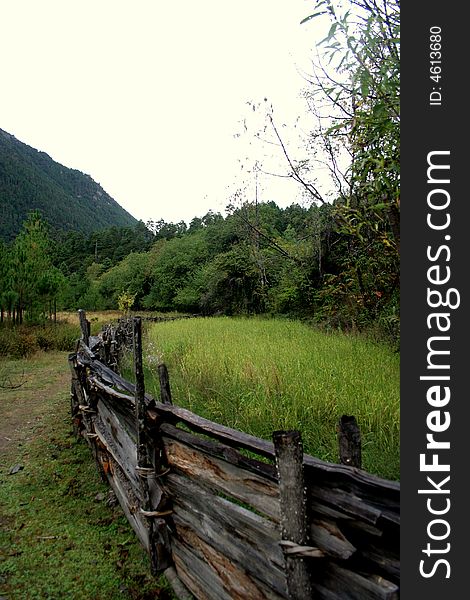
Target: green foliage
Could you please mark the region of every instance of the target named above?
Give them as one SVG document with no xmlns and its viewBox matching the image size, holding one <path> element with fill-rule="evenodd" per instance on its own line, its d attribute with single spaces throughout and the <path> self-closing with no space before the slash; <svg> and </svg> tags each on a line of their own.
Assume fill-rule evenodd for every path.
<svg viewBox="0 0 470 600">
<path fill-rule="evenodd" d="M 190 311 L 192 307 L 182 306 L 177 306 L 176 299 L 179 292 L 190 284 L 198 267 L 204 263 L 208 256 L 208 250 L 205 231 L 201 229 L 191 234 L 158 242 L 152 251 L 155 255 L 151 275 L 151 288 L 149 293 L 143 301 L 145 307 L 154 310 L 173 310 L 177 308 Z"/>
<path fill-rule="evenodd" d="M 155 240 L 148 251 L 132 252 L 113 265 L 109 254 L 101 263 L 95 240 L 74 234 L 59 249 L 52 244 L 44 224 L 36 213 L 25 223 L 23 232 L 11 246 L 5 246 L 0 263 L 0 278 L 5 282 L 1 296 L 2 320 L 21 321 L 18 306 L 30 321 L 54 317 L 56 309 L 107 310 L 118 306 L 119 296 L 124 292 L 134 297 L 133 308 L 208 314 L 282 314 L 325 321 L 329 326 L 347 329 L 383 328 L 385 336 L 398 329 L 390 326 L 390 315 L 398 313 L 389 304 L 398 284 L 396 247 L 385 229 L 376 225 L 372 231 L 359 225 L 353 230 L 354 221 L 337 218 L 342 205 L 303 208 L 295 204 L 283 210 L 271 203 L 245 203 L 225 217 L 211 214 L 179 236 Z M 119 243 L 126 238 L 130 247 L 148 247 L 148 241 L 138 227 L 134 231 L 136 238 L 134 246 L 130 229 L 111 228 L 105 235 L 111 249 L 113 235 Z M 75 251 L 81 255 L 77 272 L 71 272 Z M 380 210 L 371 209 L 379 219 Z"/>
<path fill-rule="evenodd" d="M 0 356 L 9 356 L 15 358 L 21 358 L 30 356 L 36 352 L 39 348 L 37 340 L 33 333 L 29 329 L 23 328 L 16 328 L 12 330 L 1 327 L 0 330 Z"/>
<path fill-rule="evenodd" d="M 400 25 L 399 2 L 380 0 L 371 4 L 363 0 L 359 0 L 347 10 L 341 9 L 341 5 L 331 0 L 317 0 L 315 4 L 320 13 L 328 16 L 332 24 L 328 35 L 322 43 L 324 60 L 343 76 L 343 81 L 335 83 L 335 79 L 327 76 L 325 67 L 310 93 L 316 97 L 322 95 L 334 104 L 336 115 L 323 137 L 325 145 L 331 152 L 335 140 L 340 140 L 341 146 L 347 146 L 352 159 L 348 175 L 347 193 L 341 193 L 345 206 L 356 210 L 373 207 L 380 207 L 393 218 L 399 198 L 400 102 L 400 60 L 399 43 Z M 349 214 L 343 210 L 343 217 L 365 227 L 372 227 L 376 222 L 372 214 Z M 398 228 L 389 222 L 393 236 L 398 236 Z"/>
<path fill-rule="evenodd" d="M 99 280 L 99 293 L 105 301 L 105 308 L 115 308 L 118 304 L 118 296 L 124 290 L 133 295 L 135 307 L 141 308 L 143 298 L 150 289 L 151 268 L 154 262 L 154 253 L 131 253 L 126 258 L 103 274 Z"/>
<path fill-rule="evenodd" d="M 236 244 L 227 252 L 217 254 L 213 260 L 205 264 L 197 273 L 193 285 L 195 289 L 195 297 L 201 310 L 206 314 L 222 313 L 227 314 L 239 314 L 257 312 L 257 299 L 259 295 L 258 282 L 258 273 L 255 264 L 247 246 L 242 244 Z"/>
<path fill-rule="evenodd" d="M 281 266 L 275 285 L 269 290 L 268 305 L 271 313 L 276 314 L 287 314 L 293 316 L 300 316 L 310 312 L 313 305 L 313 288 L 312 283 L 309 279 L 308 274 L 302 264 L 290 262 Z"/>
<path fill-rule="evenodd" d="M 338 462 L 336 431 L 337 420 L 344 414 L 356 416 L 362 432 L 364 469 L 390 479 L 399 479 L 399 356 L 386 346 L 351 334 L 323 333 L 302 323 L 285 319 L 233 318 L 220 317 L 208 319 L 201 318 L 154 324 L 149 330 L 145 354 L 148 388 L 154 385 L 155 395 L 160 390 L 154 357 L 164 361 L 170 372 L 174 401 L 204 417 L 266 439 L 271 439 L 272 431 L 279 429 L 299 429 L 302 433 L 305 451 L 328 461 Z"/>
<path fill-rule="evenodd" d="M 72 352 L 75 347 L 76 341 L 80 336 L 80 330 L 79 326 L 66 323 L 55 323 L 57 324 L 42 325 L 0 326 L 0 356 L 18 358 L 30 357 L 39 350 L 50 351 L 63 351 Z"/>
<path fill-rule="evenodd" d="M 53 263 L 66 275 L 77 273 L 84 273 L 92 263 L 101 264 L 104 272 L 117 264 L 131 253 L 137 253 L 148 251 L 155 240 L 153 235 L 141 221 L 133 227 L 118 227 L 112 226 L 98 232 L 93 232 L 87 236 L 79 232 L 58 232 L 56 236 L 53 254 Z"/>
<path fill-rule="evenodd" d="M 331 159 L 330 169 L 336 174 L 339 198 L 335 210 L 335 243 L 333 269 L 324 274 L 323 282 L 316 291 L 317 317 L 342 327 L 376 326 L 380 322 L 395 338 L 399 329 L 388 327 L 392 313 L 398 319 L 398 306 L 394 298 L 399 288 L 400 216 L 399 200 L 400 146 L 400 56 L 399 45 L 400 25 L 399 2 L 382 0 L 372 3 L 360 0 L 347 7 L 332 0 L 315 0 L 315 12 L 303 21 L 321 17 L 330 19 L 331 26 L 327 36 L 320 44 L 321 62 L 307 96 L 317 105 L 327 105 L 327 114 L 315 111 L 321 126 L 311 137 L 324 148 Z M 340 176 L 338 149 L 346 149 L 350 157 L 350 167 L 344 176 Z"/>
<path fill-rule="evenodd" d="M 186 225 L 184 221 L 182 221 L 176 224 L 172 223 L 168 223 L 161 219 L 157 221 L 149 220 L 146 225 L 146 228 L 152 232 L 156 240 L 163 239 L 171 239 L 175 237 L 179 237 L 185 233 L 187 229 Z"/>
<path fill-rule="evenodd" d="M 131 294 L 128 292 L 123 291 L 118 297 L 118 309 L 124 313 L 126 316 L 130 311 L 134 303 L 135 299 L 135 294 Z"/>
<path fill-rule="evenodd" d="M 20 324 L 23 320 L 24 313 L 27 309 L 29 319 L 34 320 L 38 313 L 41 301 L 54 295 L 60 287 L 59 275 L 52 267 L 48 250 L 50 242 L 47 228 L 38 211 L 33 211 L 29 215 L 8 254 L 3 259 L 5 263 L 3 269 L 8 274 L 4 277 L 5 291 L 11 295 L 3 298 L 6 306 L 2 306 L 3 310 L 8 309 L 16 311 L 16 319 Z M 8 307 L 9 301 L 14 299 L 13 306 Z"/>
</svg>

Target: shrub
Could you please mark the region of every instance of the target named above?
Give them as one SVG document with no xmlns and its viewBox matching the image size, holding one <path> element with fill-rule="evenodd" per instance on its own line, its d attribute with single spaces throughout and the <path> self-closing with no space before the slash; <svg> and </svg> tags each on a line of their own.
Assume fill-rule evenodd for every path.
<svg viewBox="0 0 470 600">
<path fill-rule="evenodd" d="M 0 356 L 8 356 L 14 358 L 24 358 L 30 356 L 39 350 L 48 351 L 73 351 L 76 341 L 80 336 L 80 330 L 78 326 L 67 323 L 58 323 L 39 326 L 30 326 L 26 325 L 16 326 L 4 326 L 0 327 Z"/>
<path fill-rule="evenodd" d="M 30 356 L 39 349 L 36 337 L 32 332 L 24 328 L 0 328 L 0 356 L 9 356 L 15 358 L 22 358 Z"/>
</svg>

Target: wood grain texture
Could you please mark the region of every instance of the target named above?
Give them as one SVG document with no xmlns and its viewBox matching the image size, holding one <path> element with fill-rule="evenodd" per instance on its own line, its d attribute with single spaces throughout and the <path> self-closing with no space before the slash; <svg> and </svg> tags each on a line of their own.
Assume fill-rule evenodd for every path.
<svg viewBox="0 0 470 600">
<path fill-rule="evenodd" d="M 186 536 L 189 530 L 215 548 L 232 562 L 279 594 L 285 595 L 287 591 L 284 570 L 284 557 L 279 543 L 280 539 L 278 526 L 270 521 L 224 498 L 217 496 L 194 483 L 190 482 L 183 476 L 172 474 L 167 477 L 167 485 L 174 500 L 173 520 L 179 533 Z"/>
<path fill-rule="evenodd" d="M 144 547 L 151 555 L 151 546 L 159 552 L 157 563 L 169 548 L 178 575 L 197 600 L 267 599 L 280 600 L 289 598 L 285 553 L 279 543 L 287 531 L 281 529 L 280 488 L 284 486 L 285 498 L 294 490 L 305 508 L 305 527 L 296 525 L 293 529 L 305 531 L 298 543 L 318 547 L 323 552 L 322 558 L 304 558 L 310 570 L 311 592 L 304 592 L 306 600 L 311 597 L 327 600 L 397 600 L 399 593 L 400 483 L 385 480 L 348 465 L 327 463 L 298 451 L 297 459 L 287 473 L 302 467 L 303 484 L 289 482 L 291 478 L 278 472 L 275 463 L 276 451 L 273 443 L 207 420 L 185 409 L 168 403 L 171 392 L 167 377 L 163 376 L 166 403 L 159 402 L 123 378 L 116 372 L 121 343 L 129 343 L 128 325 L 122 332 L 107 331 L 107 340 L 95 336 L 89 337 L 90 348 L 79 340 L 75 353 L 69 356 L 72 382 L 71 408 L 78 430 L 89 443 L 98 462 L 114 490 L 126 516 Z M 142 493 L 142 478 L 137 475 L 139 438 L 146 450 L 140 465 L 147 468 L 146 490 Z M 146 508 L 166 512 L 164 517 L 145 517 L 140 511 Z M 299 513 L 293 499 L 285 501 L 284 513 Z"/>
<path fill-rule="evenodd" d="M 274 520 L 279 522 L 278 486 L 260 476 L 226 462 L 220 459 L 212 457 L 181 442 L 163 437 L 167 460 L 171 469 L 186 476 L 191 480 L 228 495 L 251 506 Z"/>
<path fill-rule="evenodd" d="M 98 406 L 98 414 L 95 418 L 95 430 L 101 441 L 113 458 L 115 462 L 119 465 L 127 478 L 134 489 L 136 494 L 140 495 L 140 481 L 137 472 L 137 455 L 135 442 L 129 436 L 121 425 L 119 420 L 103 401 L 99 399 Z"/>
<path fill-rule="evenodd" d="M 149 552 L 149 534 L 147 522 L 140 514 L 140 501 L 135 492 L 134 488 L 130 486 L 129 481 L 119 466 L 110 455 L 109 460 L 109 467 L 106 473 L 110 484 L 114 491 L 122 509 L 128 521 L 134 530 L 144 548 Z"/>
<path fill-rule="evenodd" d="M 280 509 L 280 528 L 283 541 L 287 541 L 303 547 L 308 546 L 306 502 L 306 492 L 304 487 L 303 468 L 303 449 L 300 432 L 296 431 L 275 431 L 273 435 L 276 457 L 276 467 L 278 472 Z M 292 600 L 303 600 L 312 596 L 310 577 L 309 561 L 303 556 L 292 556 L 286 553 L 285 558 L 286 577 L 289 596 Z"/>
<path fill-rule="evenodd" d="M 337 597 L 346 600 L 398 600 L 399 595 L 399 590 L 398 586 L 377 575 L 364 573 L 357 570 L 347 569 L 334 563 L 328 563 L 321 572 L 316 574 L 320 585 L 327 589 L 331 593 L 335 593 Z M 315 572 L 313 576 L 315 580 Z"/>
</svg>

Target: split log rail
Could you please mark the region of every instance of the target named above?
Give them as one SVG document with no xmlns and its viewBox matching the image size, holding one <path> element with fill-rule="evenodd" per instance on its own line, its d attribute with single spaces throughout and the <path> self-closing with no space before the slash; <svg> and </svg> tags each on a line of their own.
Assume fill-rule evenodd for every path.
<svg viewBox="0 0 470 600">
<path fill-rule="evenodd" d="M 91 336 L 85 314 L 81 311 L 82 337 L 69 360 L 72 375 L 71 406 L 75 431 L 88 441 L 103 478 L 110 483 L 130 524 L 149 555 L 152 573 L 167 573 L 181 599 L 193 596 L 198 600 L 306 600 L 313 598 L 328 600 L 394 600 L 399 598 L 399 484 L 373 476 L 352 465 L 360 459 L 358 426 L 351 417 L 343 417 L 338 426 L 339 442 L 345 453 L 343 464 L 332 464 L 304 454 L 299 432 L 273 432 L 273 443 L 221 425 L 172 404 L 168 373 L 165 365 L 159 365 L 161 401 L 145 393 L 142 363 L 142 333 L 140 316 L 131 319 L 134 351 L 135 384 L 123 379 L 117 371 L 118 342 L 129 338 L 129 326 L 120 332 L 107 327 L 100 336 Z"/>
</svg>

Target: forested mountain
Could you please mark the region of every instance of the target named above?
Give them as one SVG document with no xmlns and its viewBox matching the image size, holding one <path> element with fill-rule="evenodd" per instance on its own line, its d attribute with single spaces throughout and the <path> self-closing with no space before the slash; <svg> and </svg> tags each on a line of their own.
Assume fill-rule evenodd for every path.
<svg viewBox="0 0 470 600">
<path fill-rule="evenodd" d="M 14 239 L 21 229 L 22 224 L 31 210 L 39 210 L 44 218 L 54 229 L 71 230 L 87 233 L 112 226 L 133 226 L 138 222 L 112 198 L 89 176 L 77 170 L 70 169 L 54 161 L 50 156 L 23 143 L 10 134 L 0 129 L 0 239 L 7 241 Z"/>
</svg>

